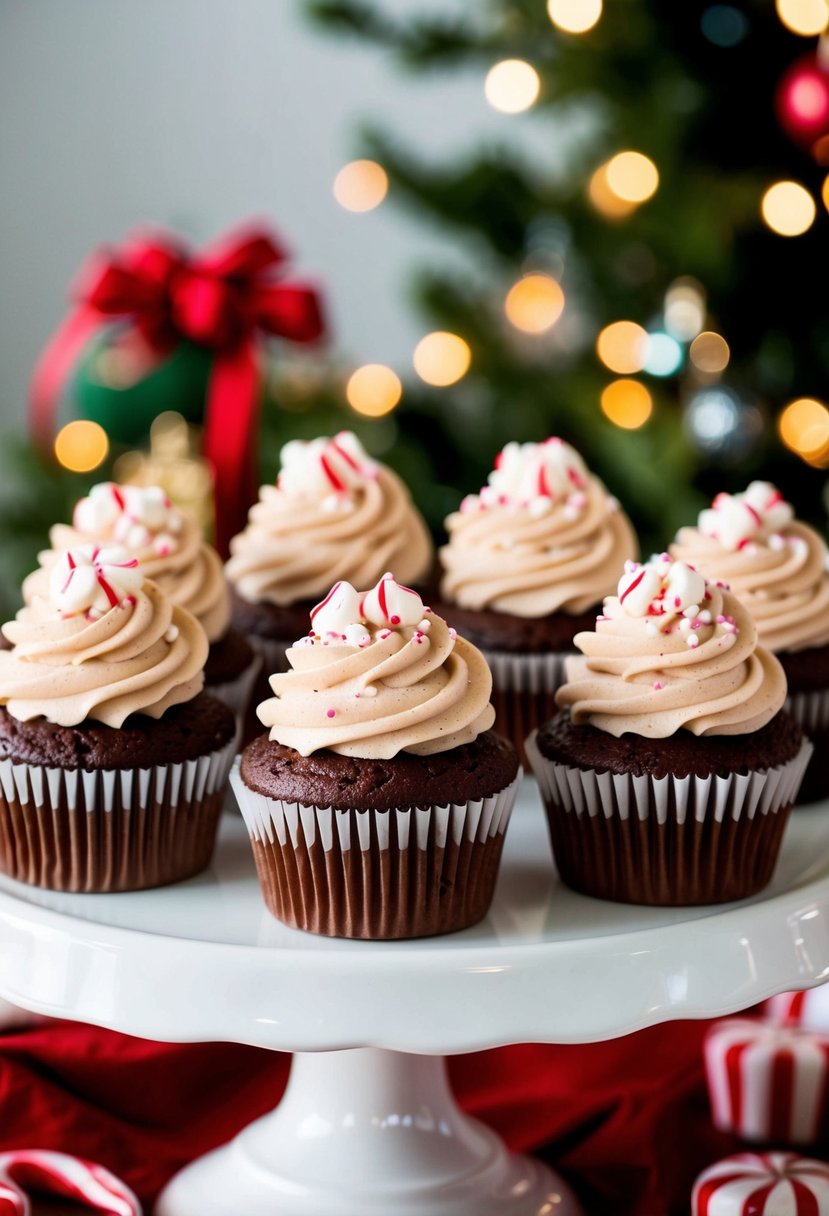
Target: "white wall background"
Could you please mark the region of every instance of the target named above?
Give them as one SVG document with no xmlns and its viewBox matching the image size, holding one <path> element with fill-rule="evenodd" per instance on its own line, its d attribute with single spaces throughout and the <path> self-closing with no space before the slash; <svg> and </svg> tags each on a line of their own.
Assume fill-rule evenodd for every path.
<svg viewBox="0 0 829 1216">
<path fill-rule="evenodd" d="M 0 0 L 0 422 L 21 419 L 28 373 L 43 343 L 64 311 L 67 285 L 86 253 L 102 240 L 118 240 L 133 226 L 147 221 L 177 227 L 198 243 L 252 214 L 272 216 L 297 254 L 297 268 L 325 278 L 338 347 L 354 362 L 382 361 L 404 369 L 423 328 L 406 306 L 406 271 L 415 261 L 455 253 L 387 203 L 364 216 L 345 212 L 334 201 L 330 186 L 339 167 L 357 153 L 357 121 L 371 117 L 400 132 L 402 140 L 447 157 L 460 154 L 474 137 L 541 140 L 533 116 L 506 117 L 487 108 L 480 73 L 420 78 L 405 76 L 379 51 L 322 34 L 307 23 L 297 0 Z M 422 0 L 385 0 L 390 9 L 423 8 Z M 444 0 L 442 7 L 459 7 L 463 0 Z"/>
</svg>

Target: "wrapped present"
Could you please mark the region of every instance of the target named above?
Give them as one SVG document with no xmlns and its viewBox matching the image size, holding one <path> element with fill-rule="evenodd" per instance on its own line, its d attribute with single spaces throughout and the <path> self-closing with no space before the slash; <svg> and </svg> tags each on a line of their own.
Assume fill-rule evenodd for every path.
<svg viewBox="0 0 829 1216">
<path fill-rule="evenodd" d="M 774 1025 L 764 1021 L 744 1019 L 726 1019 L 711 1026 L 704 1042 L 705 1065 L 714 1123 L 721 1130 L 732 1131 L 747 1141 L 793 1144 L 810 1144 L 827 1137 L 829 1130 L 829 1038 L 797 1027 Z"/>
<path fill-rule="evenodd" d="M 142 1210 L 138 1199 L 128 1187 L 103 1166 L 63 1153 L 44 1150 L 17 1150 L 0 1153 L 0 1216 L 29 1216 L 32 1210 L 28 1192 L 64 1198 L 104 1216 L 141 1216 Z"/>
<path fill-rule="evenodd" d="M 829 1034 L 829 982 L 807 991 L 782 993 L 766 1001 L 764 1007 L 765 1016 L 771 1021 L 777 1024 L 795 1026 L 822 1033 Z"/>
<path fill-rule="evenodd" d="M 693 1187 L 691 1210 L 692 1216 L 829 1216 L 829 1166 L 822 1162 L 804 1158 L 791 1153 L 772 1152 L 761 1154 L 746 1153 L 729 1157 L 708 1168 L 699 1175 Z"/>
</svg>

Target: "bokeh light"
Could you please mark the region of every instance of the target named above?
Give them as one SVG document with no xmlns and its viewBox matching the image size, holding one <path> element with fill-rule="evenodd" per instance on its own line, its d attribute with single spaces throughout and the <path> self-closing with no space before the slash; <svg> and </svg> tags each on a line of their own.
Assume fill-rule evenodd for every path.
<svg viewBox="0 0 829 1216">
<path fill-rule="evenodd" d="M 464 339 L 454 333 L 443 331 L 436 331 L 426 335 L 418 342 L 413 355 L 413 363 L 416 372 L 424 382 L 433 386 L 444 387 L 456 383 L 465 375 L 469 368 L 471 360 L 470 347 Z"/>
<path fill-rule="evenodd" d="M 495 64 L 489 71 L 486 77 L 484 88 L 486 99 L 493 108 L 503 113 L 513 114 L 525 111 L 533 105 L 539 95 L 540 87 L 540 78 L 534 67 L 526 61 L 517 59 L 508 59 Z"/>
<path fill-rule="evenodd" d="M 782 440 L 785 445 L 808 462 L 823 467 L 829 462 L 829 410 L 825 404 L 813 398 L 800 398 L 789 403 L 780 414 L 778 421 L 778 429 Z"/>
<path fill-rule="evenodd" d="M 689 357 L 695 368 L 699 371 L 706 374 L 717 374 L 722 372 L 728 364 L 730 357 L 730 349 L 725 339 L 719 334 L 712 331 L 704 331 L 697 336 L 691 344 L 689 351 Z"/>
<path fill-rule="evenodd" d="M 586 32 L 595 26 L 601 16 L 603 5 L 602 0 L 547 0 L 547 10 L 551 21 L 556 28 L 566 33 L 579 34 Z"/>
<path fill-rule="evenodd" d="M 656 192 L 659 182 L 659 176 L 657 168 L 653 161 L 642 153 L 631 151 L 617 153 L 607 164 L 607 183 L 611 191 L 619 198 L 625 202 L 638 205 L 646 201 Z"/>
<path fill-rule="evenodd" d="M 659 331 L 647 334 L 647 347 L 643 370 L 654 376 L 664 377 L 673 375 L 681 367 L 683 360 L 683 349 L 676 339 L 667 333 Z"/>
<path fill-rule="evenodd" d="M 61 466 L 72 472 L 83 473 L 91 471 L 101 465 L 106 458 L 109 450 L 109 441 L 106 432 L 98 423 L 86 420 L 75 420 L 62 427 L 55 438 L 54 447 L 55 457 Z"/>
<path fill-rule="evenodd" d="M 636 429 L 642 426 L 651 416 L 653 405 L 651 394 L 644 385 L 633 379 L 624 378 L 615 380 L 605 387 L 601 395 L 601 408 L 608 419 L 615 425 L 624 429 Z"/>
<path fill-rule="evenodd" d="M 691 341 L 703 328 L 705 320 L 705 293 L 700 283 L 689 277 L 683 277 L 674 281 L 666 292 L 664 311 L 666 331 L 681 343 Z"/>
<path fill-rule="evenodd" d="M 642 370 L 646 360 L 648 344 L 648 335 L 643 327 L 631 321 L 622 320 L 611 324 L 602 329 L 597 338 L 596 348 L 599 359 L 612 371 L 625 375 Z"/>
<path fill-rule="evenodd" d="M 606 164 L 599 167 L 591 177 L 588 189 L 588 197 L 595 210 L 601 215 L 608 219 L 621 219 L 631 214 L 636 208 L 636 204 L 627 202 L 620 198 L 611 188 L 608 181 Z"/>
<path fill-rule="evenodd" d="M 714 45 L 724 48 L 730 48 L 739 44 L 748 33 L 748 20 L 740 10 L 729 4 L 715 4 L 705 9 L 701 17 L 701 28 L 704 36 Z"/>
<path fill-rule="evenodd" d="M 523 332 L 530 334 L 541 334 L 550 329 L 559 319 L 565 306 L 564 292 L 556 280 L 542 273 L 533 273 L 525 276 L 512 286 L 506 297 L 504 305 L 506 315 L 511 324 Z"/>
<path fill-rule="evenodd" d="M 806 37 L 818 35 L 825 31 L 829 22 L 829 6 L 825 0 L 776 0 L 776 11 L 781 21 L 791 32 Z"/>
<path fill-rule="evenodd" d="M 369 417 L 381 417 L 395 408 L 402 396 L 402 387 L 400 379 L 392 369 L 382 364 L 367 364 L 355 370 L 347 382 L 346 395 L 348 402 L 356 412 Z"/>
<path fill-rule="evenodd" d="M 333 191 L 336 201 L 345 209 L 354 212 L 367 212 L 379 206 L 385 198 L 388 191 L 388 176 L 381 165 L 371 160 L 357 160 L 344 165 L 335 177 Z"/>
<path fill-rule="evenodd" d="M 829 211 L 829 175 L 824 180 L 821 191 L 821 197 L 825 208 Z"/>
<path fill-rule="evenodd" d="M 762 217 L 769 228 L 779 235 L 790 237 L 801 235 L 811 227 L 816 215 L 816 205 L 814 199 L 805 187 L 795 181 L 780 181 L 769 187 L 764 194 L 761 204 Z"/>
</svg>

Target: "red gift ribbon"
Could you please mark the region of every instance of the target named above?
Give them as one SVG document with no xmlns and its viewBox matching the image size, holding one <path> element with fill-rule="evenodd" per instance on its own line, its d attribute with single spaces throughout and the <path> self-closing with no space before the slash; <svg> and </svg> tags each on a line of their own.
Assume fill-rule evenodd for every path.
<svg viewBox="0 0 829 1216">
<path fill-rule="evenodd" d="M 217 548 L 226 556 L 229 539 L 244 526 L 246 513 L 257 492 L 254 443 L 259 410 L 260 371 L 257 357 L 260 335 L 280 336 L 296 342 L 310 342 L 322 336 L 324 325 L 319 293 L 313 286 L 276 277 L 287 256 L 277 239 L 261 227 L 250 226 L 233 231 L 195 255 L 173 235 L 133 235 L 121 247 L 97 251 L 82 268 L 71 292 L 76 306 L 50 340 L 35 367 L 30 387 L 29 420 L 35 443 L 50 456 L 58 404 L 65 384 L 85 343 L 103 326 L 117 319 L 129 320 L 158 354 L 168 353 L 183 338 L 214 352 L 206 400 L 204 454 L 214 470 Z"/>
</svg>

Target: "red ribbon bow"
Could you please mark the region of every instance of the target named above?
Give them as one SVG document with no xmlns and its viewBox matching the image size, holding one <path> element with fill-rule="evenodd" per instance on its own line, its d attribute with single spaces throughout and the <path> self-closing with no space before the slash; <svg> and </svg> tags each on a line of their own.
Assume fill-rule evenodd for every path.
<svg viewBox="0 0 829 1216">
<path fill-rule="evenodd" d="M 62 390 L 85 343 L 104 325 L 118 318 L 130 321 L 154 350 L 167 354 L 182 338 L 214 351 L 205 412 L 204 456 L 212 465 L 215 482 L 217 547 L 226 555 L 229 539 L 244 525 L 247 509 L 256 496 L 254 445 L 259 407 L 260 371 L 257 356 L 260 335 L 274 335 L 298 342 L 309 342 L 321 337 L 324 327 L 319 295 L 312 286 L 275 278 L 287 255 L 272 235 L 251 226 L 231 233 L 195 255 L 176 238 L 165 234 L 130 238 L 121 248 L 98 250 L 81 270 L 72 293 L 77 306 L 53 336 L 36 365 L 30 388 L 30 424 L 36 443 L 50 454 L 57 409 Z"/>
</svg>

